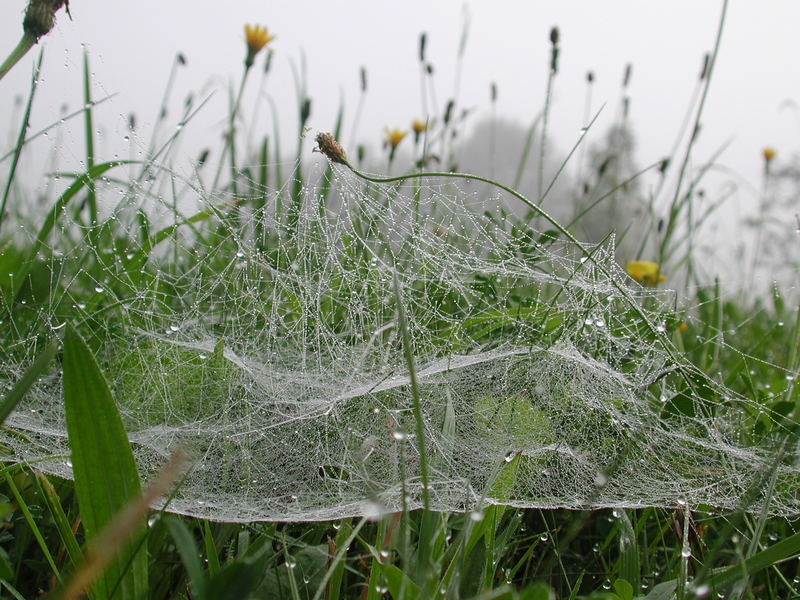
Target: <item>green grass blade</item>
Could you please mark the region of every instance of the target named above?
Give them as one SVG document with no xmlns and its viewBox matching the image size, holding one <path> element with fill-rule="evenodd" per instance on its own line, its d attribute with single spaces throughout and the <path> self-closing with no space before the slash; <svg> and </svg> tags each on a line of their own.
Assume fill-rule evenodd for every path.
<svg viewBox="0 0 800 600">
<path fill-rule="evenodd" d="M 29 124 L 32 105 L 39 78 L 39 74 L 44 53 L 40 52 L 39 57 L 33 72 L 29 96 L 24 115 L 22 124 L 13 155 L 12 163 L 1 202 L 0 203 L 0 223 L 2 223 L 6 210 L 8 200 L 19 160 L 25 140 L 25 134 L 28 128 Z"/>
<path fill-rule="evenodd" d="M 206 555 L 206 559 L 208 563 L 209 574 L 212 576 L 216 575 L 220 570 L 220 563 L 210 525 L 208 521 L 203 521 L 203 538 Z"/>
<path fill-rule="evenodd" d="M 129 501 L 140 495 L 140 483 L 133 456 L 121 419 L 107 382 L 94 356 L 78 332 L 68 323 L 64 337 L 63 372 L 63 390 L 67 431 L 71 452 L 76 495 L 87 540 L 94 538 Z M 138 599 L 147 596 L 147 545 L 143 541 L 134 557 L 132 547 L 124 548 L 94 585 L 100 598 Z M 147 532 L 142 526 L 134 535 L 138 538 Z M 123 568 L 129 561 L 130 569 Z M 114 588 L 119 592 L 112 595 Z"/>
<path fill-rule="evenodd" d="M 90 172 L 94 166 L 94 137 L 93 112 L 93 104 L 91 96 L 91 80 L 88 56 L 88 51 L 84 49 L 83 62 L 83 78 L 85 141 L 86 158 L 85 160 L 87 172 Z M 89 220 L 90 234 L 97 223 L 98 216 L 95 185 L 93 179 L 87 182 L 87 190 L 86 203 L 89 214 Z"/>
<path fill-rule="evenodd" d="M 169 530 L 187 573 L 194 598 L 201 600 L 208 598 L 206 586 L 206 580 L 200 560 L 200 555 L 193 536 L 187 525 L 180 519 L 173 517 L 167 517 L 164 522 Z"/>
<path fill-rule="evenodd" d="M 73 565 L 77 565 L 83 556 L 75 534 L 72 529 L 57 493 L 51 482 L 41 473 L 35 472 L 35 481 L 45 501 L 68 556 Z"/>
<path fill-rule="evenodd" d="M 33 384 L 50 364 L 56 354 L 58 347 L 56 340 L 51 340 L 38 355 L 31 365 L 27 368 L 20 378 L 8 392 L 0 401 L 0 425 L 4 422 Z"/>
<path fill-rule="evenodd" d="M 4 469 L 3 474 L 7 483 L 18 506 L 23 515 L 47 562 L 57 579 L 61 582 L 61 574 L 49 549 L 43 535 L 26 502 L 19 490 L 10 473 L 9 469 Z"/>
</svg>

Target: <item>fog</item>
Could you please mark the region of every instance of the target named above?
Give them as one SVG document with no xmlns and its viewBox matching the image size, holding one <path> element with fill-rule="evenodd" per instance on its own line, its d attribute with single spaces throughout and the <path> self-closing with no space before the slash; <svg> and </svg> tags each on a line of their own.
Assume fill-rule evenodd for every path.
<svg viewBox="0 0 800 600">
<path fill-rule="evenodd" d="M 44 53 L 44 67 L 33 108 L 31 131 L 36 131 L 81 105 L 81 72 L 84 48 L 89 54 L 94 98 L 113 97 L 96 108 L 100 158 L 134 155 L 150 147 L 164 97 L 168 115 L 157 136 L 162 142 L 174 129 L 188 97 L 203 109 L 188 124 L 171 156 L 175 169 L 188 171 L 204 147 L 218 148 L 230 95 L 240 81 L 244 51 L 242 24 L 263 22 L 275 35 L 270 73 L 263 79 L 259 60 L 245 88 L 243 111 L 249 120 L 247 135 L 252 143 L 278 129 L 289 159 L 300 142 L 309 153 L 312 141 L 297 139 L 298 86 L 312 101 L 309 132 L 331 130 L 341 104 L 345 110 L 344 143 L 350 153 L 360 143 L 377 156 L 385 127 L 408 128 L 412 118 L 439 117 L 450 99 L 472 112 L 460 135 L 461 168 L 484 172 L 510 183 L 522 138 L 544 105 L 549 59 L 549 30 L 556 24 L 561 32 L 559 67 L 552 89 L 546 173 L 551 174 L 578 141 L 589 117 L 598 115 L 548 202 L 556 209 L 565 196 L 580 188 L 579 173 L 591 174 L 591 148 L 598 147 L 620 119 L 624 98 L 629 98 L 627 120 L 635 145 L 626 168 L 648 166 L 685 147 L 687 111 L 696 104 L 703 55 L 712 50 L 723 4 L 685 0 L 658 4 L 629 0 L 606 2 L 458 1 L 383 3 L 361 1 L 279 2 L 248 0 L 225 3 L 83 0 L 71 4 L 72 20 L 61 12 L 55 29 L 0 84 L 0 154 L 11 148 L 20 123 L 21 99 L 27 98 L 32 65 L 40 48 Z M 777 148 L 776 168 L 788 168 L 797 146 L 798 129 L 796 58 L 800 53 L 796 25 L 800 20 L 800 4 L 787 0 L 755 2 L 731 1 L 719 55 L 689 170 L 715 160 L 702 182 L 706 198 L 727 198 L 719 223 L 700 241 L 710 252 L 731 241 L 731 228 L 756 212 L 763 188 L 761 148 L 768 145 Z M 77 168 L 82 155 L 82 121 L 77 117 L 26 150 L 22 167 L 27 181 L 41 187 L 41 174 L 53 169 Z M 7 0 L 0 8 L 0 39 L 9 51 L 20 37 L 24 0 Z M 422 92 L 418 35 L 427 31 L 426 60 L 434 69 L 428 89 Z M 368 85 L 356 129 L 354 120 L 360 100 L 360 68 L 366 71 Z M 531 196 L 539 186 L 533 169 L 520 183 Z M 658 177 L 648 176 L 639 182 L 642 196 L 658 186 Z M 622 81 L 627 64 L 633 65 L 629 86 L 623 90 Z M 591 97 L 587 97 L 586 72 L 594 74 Z M 493 130 L 494 158 L 488 155 L 488 131 Z M 776 224 L 793 228 L 793 222 L 778 215 Z M 187 65 L 174 67 L 177 53 L 186 57 Z M 490 102 L 490 85 L 496 84 L 497 103 Z M 173 67 L 176 73 L 168 95 L 165 90 Z M 129 115 L 135 114 L 136 131 L 129 131 Z"/>
</svg>

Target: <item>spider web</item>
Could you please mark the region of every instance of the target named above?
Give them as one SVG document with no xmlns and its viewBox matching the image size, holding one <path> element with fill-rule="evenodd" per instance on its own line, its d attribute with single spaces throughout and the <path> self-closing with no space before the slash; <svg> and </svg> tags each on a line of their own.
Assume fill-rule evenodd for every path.
<svg viewBox="0 0 800 600">
<path fill-rule="evenodd" d="M 48 272 L 48 299 L 31 315 L 15 317 L 17 335 L 1 356 L 7 385 L 16 380 L 41 341 L 37 332 L 61 325 L 65 309 L 91 341 L 117 401 L 143 478 L 150 478 L 176 447 L 189 448 L 195 460 L 170 506 L 171 511 L 222 521 L 323 520 L 421 507 L 422 483 L 409 374 L 398 319 L 400 305 L 406 315 L 423 416 L 432 509 L 453 511 L 472 510 L 494 503 L 523 507 L 566 508 L 673 506 L 678 502 L 754 510 L 797 515 L 799 475 L 794 455 L 775 461 L 781 435 L 758 436 L 751 415 L 766 409 L 711 381 L 683 360 L 671 340 L 680 322 L 673 293 L 639 287 L 615 263 L 613 240 L 586 250 L 562 238 L 545 219 L 519 217 L 507 209 L 516 201 L 464 180 L 428 178 L 405 184 L 369 184 L 336 166 L 327 193 L 324 186 L 267 190 L 247 182 L 265 201 L 257 210 L 206 192 L 190 182 L 180 182 L 196 197 L 182 206 L 161 209 L 175 219 L 207 210 L 210 217 L 180 226 L 152 249 L 140 240 L 141 210 L 152 194 L 133 183 L 104 223 L 125 234 L 103 245 L 73 243 L 88 233 L 67 217 L 31 280 Z M 15 459 L 63 477 L 71 477 L 59 371 L 42 378 L 7 422 L 1 437 Z"/>
</svg>

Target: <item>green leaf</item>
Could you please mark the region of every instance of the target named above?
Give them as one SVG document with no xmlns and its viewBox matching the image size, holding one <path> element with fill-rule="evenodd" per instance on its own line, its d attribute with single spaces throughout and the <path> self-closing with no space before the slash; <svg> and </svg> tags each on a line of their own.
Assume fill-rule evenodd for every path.
<svg viewBox="0 0 800 600">
<path fill-rule="evenodd" d="M 613 583 L 613 588 L 620 600 L 632 600 L 634 591 L 632 585 L 627 581 L 623 579 L 618 579 Z"/>
<path fill-rule="evenodd" d="M 180 519 L 173 517 L 167 517 L 165 521 L 189 577 L 193 597 L 202 600 L 208 597 L 206 587 L 206 580 L 199 557 L 198 549 L 193 536 L 187 525 Z"/>
<path fill-rule="evenodd" d="M 67 433 L 71 451 L 76 495 L 87 540 L 93 539 L 103 527 L 109 524 L 126 503 L 140 494 L 140 482 L 127 436 L 108 384 L 94 356 L 78 332 L 68 323 L 64 337 L 63 370 L 63 388 Z M 138 539 L 147 533 L 143 523 L 133 535 L 133 539 L 99 577 L 94 586 L 98 598 L 140 599 L 147 596 L 147 550 L 145 541 Z"/>
</svg>

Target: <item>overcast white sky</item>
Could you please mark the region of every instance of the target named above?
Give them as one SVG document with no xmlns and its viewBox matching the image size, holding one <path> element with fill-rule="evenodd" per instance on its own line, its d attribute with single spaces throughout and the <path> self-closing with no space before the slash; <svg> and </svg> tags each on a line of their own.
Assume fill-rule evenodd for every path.
<svg viewBox="0 0 800 600">
<path fill-rule="evenodd" d="M 465 9 L 471 21 L 461 84 L 460 105 L 477 107 L 477 116 L 489 116 L 489 84 L 495 80 L 499 90 L 498 113 L 527 124 L 542 106 L 549 55 L 548 30 L 557 24 L 561 32 L 560 70 L 555 85 L 551 133 L 561 149 L 572 146 L 583 123 L 586 70 L 595 72 L 594 107 L 607 103 L 594 137 L 614 120 L 620 101 L 620 85 L 625 64 L 633 62 L 631 118 L 638 138 L 638 162 L 648 165 L 669 153 L 696 84 L 703 55 L 712 49 L 722 1 L 564 0 L 555 1 L 489 0 L 406 0 L 398 2 L 344 0 L 312 1 L 229 0 L 225 2 L 72 0 L 72 21 L 61 12 L 55 31 L 40 44 L 45 48 L 44 77 L 35 102 L 34 129 L 58 117 L 61 104 L 80 107 L 82 42 L 90 53 L 96 95 L 118 94 L 97 113 L 107 152 L 119 151 L 128 112 L 134 111 L 143 130 L 138 143 L 147 145 L 147 126 L 153 124 L 175 53 L 183 52 L 189 63 L 180 70 L 173 89 L 172 123 L 190 90 L 197 98 L 218 89 L 180 148 L 189 160 L 205 145 L 215 145 L 220 133 L 219 120 L 226 114 L 227 88 L 239 81 L 243 56 L 243 23 L 263 23 L 275 34 L 273 67 L 266 89 L 277 103 L 286 148 L 295 146 L 297 115 L 291 67 L 305 53 L 313 130 L 330 130 L 342 95 L 350 118 L 358 102 L 360 66 L 368 70 L 369 90 L 359 130 L 359 140 L 378 146 L 384 126 L 407 127 L 412 118 L 421 117 L 418 53 L 419 32 L 428 32 L 428 58 L 436 68 L 437 94 L 442 105 L 454 93 L 454 68 Z M 794 0 L 732 0 L 696 157 L 699 164 L 727 141 L 733 140 L 720 162 L 758 188 L 763 145 L 775 146 L 781 159 L 797 150 L 800 114 L 780 106 L 786 101 L 800 101 L 798 74 L 800 3 Z M 34 51 L 0 83 L 0 155 L 9 145 L 10 132 L 18 126 L 12 108 L 14 97 L 27 91 Z M 25 0 L 7 0 L 0 5 L 0 53 L 11 49 L 19 37 Z M 81 121 L 73 121 L 59 150 L 64 160 L 81 155 Z M 256 126 L 269 134 L 273 117 L 263 111 Z M 258 76 L 247 83 L 251 94 L 258 88 Z"/>
</svg>

